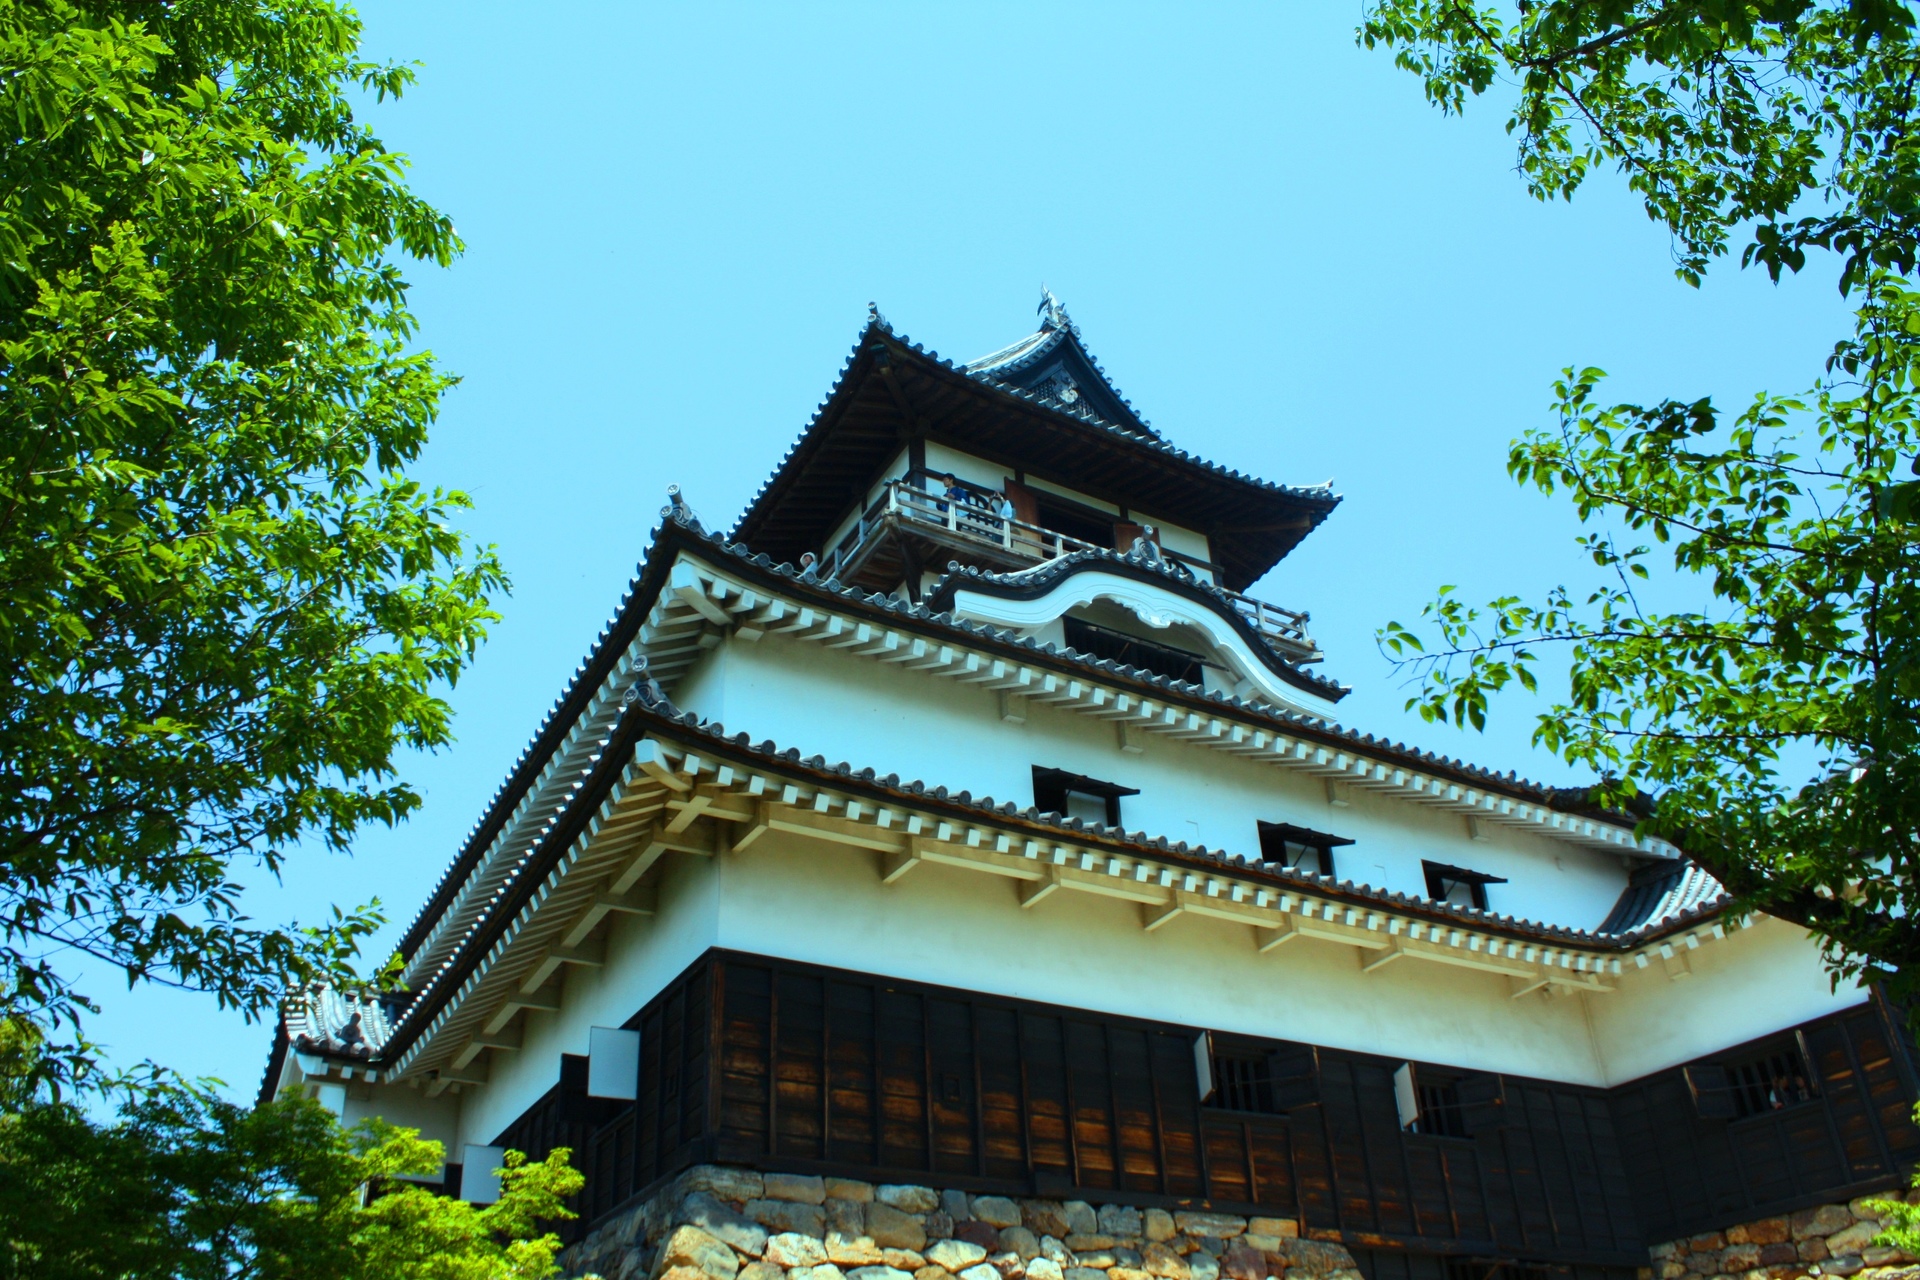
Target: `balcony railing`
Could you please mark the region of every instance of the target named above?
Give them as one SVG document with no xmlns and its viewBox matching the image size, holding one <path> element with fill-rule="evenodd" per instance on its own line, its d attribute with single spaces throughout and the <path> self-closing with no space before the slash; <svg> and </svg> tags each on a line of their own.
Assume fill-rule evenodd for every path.
<svg viewBox="0 0 1920 1280">
<path fill-rule="evenodd" d="M 913 532 L 975 555 L 1019 568 L 1032 567 L 1079 551 L 1112 549 L 997 513 L 998 494 L 969 490 L 967 499 L 949 497 L 944 489 L 931 493 L 911 477 L 887 482 L 881 494 L 822 558 L 821 575 L 851 576 L 868 560 L 890 531 L 911 528 Z M 1225 595 L 1233 607 L 1270 645 L 1296 662 L 1318 661 L 1322 655 L 1306 631 L 1308 614 L 1286 609 L 1218 586 L 1214 565 L 1161 547 L 1159 555 Z"/>
</svg>

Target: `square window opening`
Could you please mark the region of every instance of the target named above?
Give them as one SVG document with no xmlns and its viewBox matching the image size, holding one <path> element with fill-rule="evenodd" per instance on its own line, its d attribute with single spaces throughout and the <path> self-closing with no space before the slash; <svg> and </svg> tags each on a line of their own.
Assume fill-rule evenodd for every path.
<svg viewBox="0 0 1920 1280">
<path fill-rule="evenodd" d="M 1033 771 L 1034 801 L 1037 810 L 1097 824 L 1118 827 L 1121 823 L 1121 801 L 1123 797 L 1139 794 L 1139 790 L 1057 769 L 1034 766 Z"/>
<path fill-rule="evenodd" d="M 1489 909 L 1486 886 L 1490 884 L 1503 884 L 1508 882 L 1505 878 L 1471 870 L 1424 860 L 1423 866 L 1429 897 L 1432 901 L 1484 911 Z"/>
<path fill-rule="evenodd" d="M 1355 843 L 1350 839 L 1290 824 L 1261 822 L 1257 825 L 1263 862 L 1286 869 L 1329 878 L 1335 878 L 1335 848 Z"/>
</svg>

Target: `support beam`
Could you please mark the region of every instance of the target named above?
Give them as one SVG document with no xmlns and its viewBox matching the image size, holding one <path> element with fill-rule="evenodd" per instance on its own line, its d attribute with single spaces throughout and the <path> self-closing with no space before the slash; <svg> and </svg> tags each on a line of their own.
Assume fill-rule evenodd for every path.
<svg viewBox="0 0 1920 1280">
<path fill-rule="evenodd" d="M 1030 909 L 1057 891 L 1062 887 L 1062 876 L 1058 867 L 1049 867 L 1044 878 L 1033 881 L 1022 881 L 1017 884 L 1021 909 Z"/>
<path fill-rule="evenodd" d="M 1365 952 L 1361 953 L 1362 962 L 1361 967 L 1363 973 L 1372 973 L 1404 957 L 1407 953 L 1402 944 L 1396 942 L 1383 951 L 1369 959 Z"/>
<path fill-rule="evenodd" d="M 731 852 L 740 852 L 749 847 L 772 827 L 773 801 L 761 800 L 754 804 L 750 815 L 743 824 L 735 829 L 731 845 Z"/>
<path fill-rule="evenodd" d="M 883 885 L 891 885 L 903 878 L 918 866 L 922 860 L 917 850 L 911 845 L 906 849 L 882 852 L 879 856 L 880 873 Z"/>
<path fill-rule="evenodd" d="M 1142 905 L 1143 928 L 1149 932 L 1156 931 L 1184 913 L 1187 907 L 1176 898 L 1167 904 L 1158 907 Z"/>
<path fill-rule="evenodd" d="M 1552 978 L 1545 976 L 1525 979 L 1517 978 L 1509 978 L 1511 998 L 1516 1000 L 1548 988 Z"/>
<path fill-rule="evenodd" d="M 1302 936 L 1293 919 L 1289 916 L 1282 925 L 1272 928 L 1255 926 L 1254 931 L 1257 950 L 1262 954 L 1270 952 L 1295 939 Z"/>
</svg>

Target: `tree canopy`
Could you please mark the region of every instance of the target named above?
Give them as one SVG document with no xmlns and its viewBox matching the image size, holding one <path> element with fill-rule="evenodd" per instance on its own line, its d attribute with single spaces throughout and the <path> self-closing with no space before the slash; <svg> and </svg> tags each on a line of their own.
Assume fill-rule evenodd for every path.
<svg viewBox="0 0 1920 1280">
<path fill-rule="evenodd" d="M 1908 997 L 1920 992 L 1920 603 L 1913 578 L 1920 448 L 1920 297 L 1912 283 L 1920 224 L 1920 61 L 1910 8 L 1897 0 L 1522 1 L 1514 11 L 1444 0 L 1381 0 L 1368 10 L 1359 37 L 1422 78 L 1429 101 L 1452 113 L 1497 87 L 1510 96 L 1521 174 L 1539 198 L 1570 197 L 1599 168 L 1614 166 L 1672 236 L 1677 274 L 1691 284 L 1742 240 L 1740 260 L 1779 277 L 1831 256 L 1840 290 L 1854 300 L 1854 325 L 1796 395 L 1763 394 L 1733 412 L 1692 391 L 1649 405 L 1607 403 L 1599 369 L 1567 370 L 1554 386 L 1553 422 L 1514 442 L 1508 467 L 1515 480 L 1568 498 L 1593 531 L 1581 540 L 1592 582 L 1532 601 L 1509 595 L 1472 607 L 1444 588 L 1418 628 L 1390 623 L 1382 643 L 1421 680 L 1412 704 L 1430 719 L 1484 725 L 1492 695 L 1513 686 L 1537 690 L 1546 654 L 1566 661 L 1568 690 L 1539 715 L 1535 739 L 1602 777 L 1599 799 L 1634 807 L 1720 879 L 1740 904 L 1807 925 L 1823 940 L 1835 977 L 1877 976 Z"/>
<path fill-rule="evenodd" d="M 0 1278 L 87 1280 L 107 1276 L 136 1280 L 339 1280 L 545 1280 L 556 1273 L 557 1239 L 539 1224 L 573 1216 L 563 1202 L 584 1184 L 562 1147 L 537 1164 L 508 1152 L 497 1202 L 483 1207 L 445 1196 L 417 1180 L 440 1181 L 443 1150 L 413 1131 L 374 1123 L 344 1131 L 318 1103 L 295 1096 L 247 1110 L 210 1096 L 174 1087 L 131 1103 L 110 1124 L 93 1120 L 72 1104 L 34 1103 L 0 1118 Z"/>
<path fill-rule="evenodd" d="M 467 500 L 409 477 L 451 378 L 416 346 L 401 259 L 446 265 L 461 247 L 451 222 L 405 187 L 404 162 L 353 116 L 353 101 L 399 95 L 411 72 L 360 59 L 358 18 L 331 0 L 0 0 L 0 354 L 0 1013 L 50 1028 L 91 1007 L 72 981 L 79 952 L 144 979 L 198 988 L 251 1015 L 272 1007 L 290 982 L 339 976 L 378 915 L 368 907 L 297 927 L 255 923 L 242 912 L 236 863 L 277 871 L 296 845 L 343 849 L 359 826 L 402 820 L 420 800 L 395 774 L 396 752 L 449 742 L 449 707 L 439 693 L 473 655 L 505 578 L 491 550 L 473 548 L 449 522 Z M 69 1076 L 89 1060 L 82 1043 L 45 1060 Z"/>
</svg>

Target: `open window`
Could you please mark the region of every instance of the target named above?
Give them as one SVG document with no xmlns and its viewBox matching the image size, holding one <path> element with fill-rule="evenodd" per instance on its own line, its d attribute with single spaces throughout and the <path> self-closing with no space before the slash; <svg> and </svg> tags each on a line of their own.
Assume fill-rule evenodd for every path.
<svg viewBox="0 0 1920 1280">
<path fill-rule="evenodd" d="M 1194 684 L 1202 683 L 1204 662 L 1200 655 L 1170 646 L 1138 638 L 1070 616 L 1063 619 L 1065 642 L 1070 649 L 1093 658 L 1109 660 L 1168 678 Z"/>
<path fill-rule="evenodd" d="M 1353 845 L 1355 840 L 1290 824 L 1260 821 L 1258 825 L 1261 854 L 1263 862 L 1290 870 L 1331 878 L 1335 876 L 1334 848 Z"/>
<path fill-rule="evenodd" d="M 1427 861 L 1423 861 L 1429 899 L 1437 902 L 1483 910 L 1488 910 L 1487 885 L 1508 883 L 1505 878 L 1463 868 Z"/>
<path fill-rule="evenodd" d="M 1058 769 L 1035 766 L 1033 770 L 1034 800 L 1037 809 L 1108 826 L 1119 826 L 1121 822 L 1120 802 L 1123 797 L 1139 794 L 1138 790 Z"/>
<path fill-rule="evenodd" d="M 1406 1132 L 1441 1137 L 1465 1138 L 1470 1136 L 1465 1105 L 1457 1078 L 1440 1072 L 1417 1068 L 1411 1063 L 1403 1063 L 1394 1074 L 1396 1102 L 1401 1126 Z"/>
<path fill-rule="evenodd" d="M 1721 1062 L 1690 1065 L 1683 1071 L 1698 1114 L 1707 1119 L 1738 1119 L 1780 1111 L 1817 1098 L 1816 1079 L 1803 1037 L 1797 1031 L 1791 1039 L 1775 1042 Z"/>
</svg>

